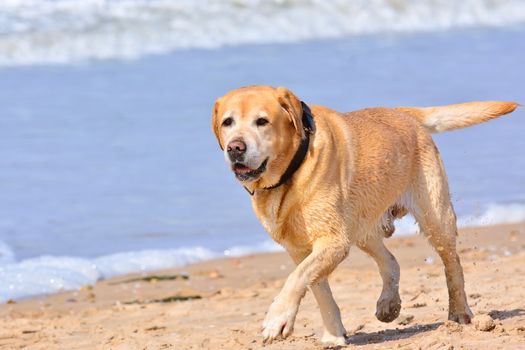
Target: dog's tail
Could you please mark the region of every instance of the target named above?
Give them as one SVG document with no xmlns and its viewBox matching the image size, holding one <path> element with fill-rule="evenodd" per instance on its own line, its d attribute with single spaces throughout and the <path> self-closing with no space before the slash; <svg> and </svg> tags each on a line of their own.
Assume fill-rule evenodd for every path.
<svg viewBox="0 0 525 350">
<path fill-rule="evenodd" d="M 513 102 L 491 101 L 484 101 L 482 102 L 471 102 L 444 106 L 423 108 L 411 107 L 401 107 L 395 108 L 395 110 L 409 114 L 421 122 L 430 133 L 437 133 L 466 127 L 478 124 L 501 116 L 513 112 L 520 104 Z"/>
</svg>

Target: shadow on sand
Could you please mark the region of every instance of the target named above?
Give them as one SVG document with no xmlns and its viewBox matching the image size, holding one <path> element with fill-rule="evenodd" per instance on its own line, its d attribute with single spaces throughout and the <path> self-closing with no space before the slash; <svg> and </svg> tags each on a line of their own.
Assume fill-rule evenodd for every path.
<svg viewBox="0 0 525 350">
<path fill-rule="evenodd" d="M 403 339 L 408 338 L 420 333 L 436 330 L 439 326 L 443 325 L 443 321 L 434 323 L 413 326 L 405 328 L 384 330 L 376 332 L 366 333 L 359 332 L 347 338 L 347 344 L 358 345 L 374 344 Z M 520 317 L 525 316 L 525 309 L 514 309 L 512 310 L 492 310 L 489 314 L 493 319 L 502 320 L 515 317 Z M 324 349 L 336 350 L 343 349 L 344 347 L 339 346 L 335 347 L 328 347 Z"/>
<path fill-rule="evenodd" d="M 442 322 L 430 323 L 432 324 L 415 325 L 410 327 L 397 329 L 391 329 L 368 333 L 363 333 L 359 332 L 354 335 L 349 337 L 348 344 L 359 345 L 364 345 L 384 342 L 403 339 L 408 338 L 420 333 L 431 331 L 436 329 L 444 323 Z"/>
<path fill-rule="evenodd" d="M 417 334 L 434 330 L 443 324 L 443 321 L 434 323 L 418 325 L 414 325 L 410 327 L 397 329 L 391 329 L 368 333 L 358 332 L 352 335 L 347 338 L 347 345 L 365 345 L 374 344 L 397 340 L 409 338 Z M 346 347 L 336 346 L 334 347 L 325 347 L 324 350 L 341 350 Z"/>
<path fill-rule="evenodd" d="M 514 309 L 512 310 L 493 310 L 489 312 L 489 314 L 493 319 L 502 320 L 515 317 L 525 316 L 525 309 Z"/>
</svg>

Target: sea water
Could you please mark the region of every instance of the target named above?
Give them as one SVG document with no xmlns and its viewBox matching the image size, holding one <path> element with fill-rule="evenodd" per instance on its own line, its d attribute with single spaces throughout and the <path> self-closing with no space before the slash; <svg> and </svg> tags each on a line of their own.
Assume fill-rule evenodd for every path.
<svg viewBox="0 0 525 350">
<path fill-rule="evenodd" d="M 209 126 L 213 99 L 237 87 L 254 83 L 289 87 L 307 103 L 327 105 L 342 112 L 372 106 L 431 106 L 475 100 L 513 100 L 524 103 L 525 15 L 522 1 L 433 1 L 425 2 L 395 1 L 130 1 L 88 0 L 50 1 L 10 0 L 0 6 L 0 301 L 74 288 L 119 274 L 171 267 L 226 255 L 231 256 L 280 249 L 271 243 L 252 212 L 249 197 L 229 171 Z M 447 169 L 454 204 L 461 227 L 525 221 L 525 112 L 521 108 L 511 115 L 473 128 L 434 135 Z M 410 217 L 397 224 L 399 235 L 417 231 Z"/>
</svg>

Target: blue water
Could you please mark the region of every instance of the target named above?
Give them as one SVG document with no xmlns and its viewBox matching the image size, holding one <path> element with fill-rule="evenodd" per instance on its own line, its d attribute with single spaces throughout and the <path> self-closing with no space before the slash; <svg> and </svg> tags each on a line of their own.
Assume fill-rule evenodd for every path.
<svg viewBox="0 0 525 350">
<path fill-rule="evenodd" d="M 323 39 L 377 33 L 405 33 L 423 31 L 438 31 L 474 27 L 507 27 L 513 25 L 525 24 L 525 4 L 523 0 L 417 0 L 351 0 L 325 0 L 321 1 L 303 0 L 283 1 L 237 0 L 11 0 L 0 1 L 0 66 L 10 66 L 46 63 L 68 63 L 91 59 L 131 59 L 154 53 L 164 53 L 182 49 L 197 48 L 215 48 L 227 45 L 236 45 L 252 43 L 289 43 L 307 40 Z"/>
<path fill-rule="evenodd" d="M 210 110 L 215 98 L 236 87 L 252 84 L 286 85 L 307 103 L 327 105 L 343 112 L 364 107 L 409 105 L 426 106 L 489 99 L 524 101 L 525 28 L 486 29 L 391 36 L 369 36 L 293 44 L 251 45 L 210 50 L 190 50 L 125 62 L 102 62 L 68 66 L 37 66 L 0 69 L 0 239 L 13 249 L 18 259 L 48 254 L 90 257 L 122 251 L 156 248 L 177 248 L 197 245 L 220 250 L 235 245 L 249 245 L 267 238 L 252 212 L 249 198 L 229 172 L 210 129 Z M 447 167 L 456 208 L 460 215 L 481 213 L 490 203 L 525 203 L 525 113 L 523 107 L 510 116 L 476 127 L 435 136 Z"/>
<path fill-rule="evenodd" d="M 209 50 L 196 49 L 146 57 L 133 61 L 101 61 L 62 65 L 38 65 L 0 69 L 0 282 L 0 301 L 77 287 L 117 274 L 176 266 L 213 257 L 274 249 L 252 212 L 249 197 L 229 171 L 210 129 L 210 114 L 214 99 L 242 85 L 263 84 L 287 86 L 308 103 L 325 105 L 343 111 L 373 106 L 428 106 L 489 99 L 525 101 L 525 27 L 508 27 L 503 29 L 474 29 L 432 33 L 360 36 L 300 43 L 247 45 Z M 454 203 L 463 226 L 525 221 L 525 107 L 508 116 L 479 126 L 434 136 L 448 171 Z M 409 233 L 413 228 L 405 221 L 398 224 L 398 233 Z"/>
</svg>

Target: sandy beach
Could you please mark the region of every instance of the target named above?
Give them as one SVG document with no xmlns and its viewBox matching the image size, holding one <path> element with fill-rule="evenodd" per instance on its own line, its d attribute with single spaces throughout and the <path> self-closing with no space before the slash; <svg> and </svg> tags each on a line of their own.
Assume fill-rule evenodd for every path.
<svg viewBox="0 0 525 350">
<path fill-rule="evenodd" d="M 321 319 L 311 292 L 304 298 L 296 321 L 294 334 L 286 340 L 264 346 L 259 334 L 261 322 L 269 305 L 293 267 L 291 260 L 283 252 L 209 261 L 181 268 L 139 275 L 129 275 L 103 281 L 74 292 L 68 292 L 21 301 L 9 302 L 0 306 L 0 348 L 11 349 L 259 349 L 323 349 L 319 339 L 322 329 Z M 403 306 L 400 317 L 388 325 L 377 321 L 374 316 L 376 300 L 380 293 L 381 281 L 373 261 L 357 249 L 353 249 L 349 257 L 331 276 L 331 285 L 342 312 L 349 339 L 349 348 L 379 349 L 522 349 L 525 345 L 525 305 L 523 301 L 523 286 L 525 282 L 525 223 L 464 229 L 459 234 L 459 249 L 464 269 L 469 302 L 478 320 L 492 319 L 486 330 L 474 325 L 461 326 L 447 321 L 447 294 L 441 262 L 422 236 L 392 238 L 387 243 L 399 261 L 402 273 L 400 290 Z"/>
<path fill-rule="evenodd" d="M 524 105 L 525 0 L 381 0 L 369 1 L 313 0 L 273 1 L 235 0 L 0 0 L 0 350 L 7 349 L 220 349 L 323 349 L 321 316 L 311 291 L 302 300 L 292 337 L 269 345 L 262 342 L 261 325 L 267 311 L 295 265 L 270 239 L 254 212 L 249 194 L 239 184 L 210 127 L 216 99 L 231 90 L 252 85 L 284 86 L 306 103 L 344 112 L 373 107 L 434 107 L 476 101 L 515 101 Z M 403 306 L 399 319 L 381 324 L 374 315 L 383 282 L 373 260 L 356 248 L 331 276 L 332 291 L 340 307 L 350 349 L 525 349 L 525 123 L 524 106 L 507 116 L 473 127 L 432 136 L 444 163 L 457 220 L 460 231 L 458 251 L 463 263 L 468 301 L 477 317 L 472 325 L 461 326 L 447 321 L 448 297 L 442 263 L 424 237 L 406 235 L 415 231 L 413 219 L 406 217 L 396 222 L 396 234 L 386 242 L 401 264 L 400 292 Z M 259 156 L 267 148 L 256 145 Z"/>
</svg>

